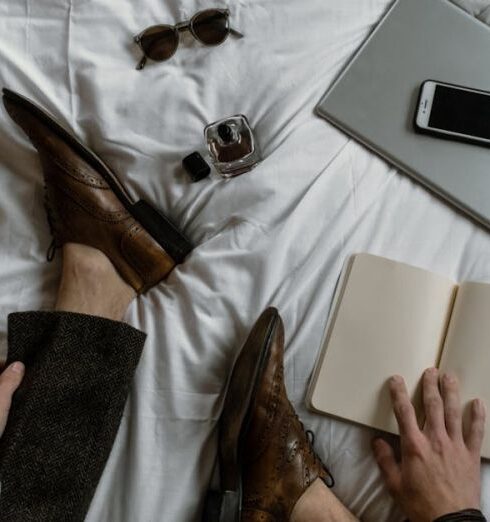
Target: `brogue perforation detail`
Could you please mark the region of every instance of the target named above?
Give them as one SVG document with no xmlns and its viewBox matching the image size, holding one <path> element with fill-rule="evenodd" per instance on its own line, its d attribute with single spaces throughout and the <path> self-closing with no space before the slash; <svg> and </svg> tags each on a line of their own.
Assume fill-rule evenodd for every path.
<svg viewBox="0 0 490 522">
<path fill-rule="evenodd" d="M 141 228 L 139 225 L 135 224 L 126 232 L 128 239 L 132 239 L 140 232 Z"/>
<path fill-rule="evenodd" d="M 311 475 L 310 470 L 307 464 L 305 464 L 304 469 L 304 483 L 305 487 L 308 487 L 310 484 L 311 479 Z"/>
<path fill-rule="evenodd" d="M 279 438 L 280 442 L 279 445 L 282 450 L 278 453 L 278 457 L 275 464 L 275 471 L 278 478 L 280 477 L 285 465 L 287 462 L 287 441 L 289 434 L 291 430 L 291 415 L 287 413 L 284 417 L 279 430 Z"/>
<path fill-rule="evenodd" d="M 119 223 L 131 217 L 131 215 L 126 210 L 116 211 L 109 211 L 103 210 L 85 201 L 81 201 L 77 196 L 77 194 L 70 189 L 64 186 L 55 185 L 55 189 L 58 190 L 66 195 L 76 204 L 85 211 L 89 213 L 94 217 L 102 221 L 109 223 Z"/>
<path fill-rule="evenodd" d="M 287 458 L 287 462 L 290 463 L 293 461 L 296 456 L 298 452 L 299 445 L 299 441 L 296 440 L 293 444 L 289 449 Z"/>
<path fill-rule="evenodd" d="M 328 486 L 333 485 L 333 479 L 328 484 L 324 478 L 330 475 L 313 449 L 313 435 L 305 429 L 295 412 L 293 404 L 289 401 L 284 380 L 284 330 L 281 322 L 279 323 L 271 346 L 268 364 L 264 370 L 258 388 L 258 395 L 255 401 L 252 419 L 247 436 L 247 443 L 243 456 L 246 465 L 242 472 L 243 486 L 243 505 L 247 511 L 242 511 L 242 521 L 258 522 L 260 511 L 268 522 L 280 522 L 288 520 L 299 498 L 318 477 Z"/>
<path fill-rule="evenodd" d="M 81 167 L 76 167 L 63 160 L 59 157 L 48 155 L 46 155 L 46 159 L 52 162 L 65 173 L 70 176 L 74 180 L 90 187 L 102 190 L 110 190 L 109 185 L 102 179 L 96 177 L 96 176 L 85 173 L 79 168 Z"/>
<path fill-rule="evenodd" d="M 259 448 L 264 448 L 270 435 L 271 429 L 277 414 L 282 386 L 283 374 L 284 374 L 282 364 L 276 370 L 274 375 L 270 393 L 268 397 L 266 408 L 267 415 L 266 416 L 266 422 L 260 435 L 258 445 L 258 452 L 260 455 L 261 449 Z"/>
<path fill-rule="evenodd" d="M 143 229 L 135 222 L 125 233 L 121 240 L 121 250 L 124 256 L 129 263 L 142 280 L 146 279 L 145 278 L 145 274 L 143 274 L 139 268 L 138 258 L 129 250 L 124 247 L 124 237 L 130 240 L 134 239 L 136 235 L 140 233 Z"/>
<path fill-rule="evenodd" d="M 184 239 L 163 216 L 161 221 L 162 231 L 155 240 L 145 229 L 146 222 L 150 228 L 160 219 L 139 212 L 144 233 L 137 235 L 133 229 L 134 239 L 126 239 L 125 249 L 132 254 L 133 263 L 129 263 L 121 249 L 120 242 L 126 231 L 136 222 L 133 214 L 134 202 L 117 177 L 99 158 L 53 118 L 50 114 L 26 98 L 5 91 L 3 101 L 6 109 L 12 118 L 27 135 L 39 155 L 45 183 L 45 206 L 53 242 L 48 252 L 48 258 L 52 257 L 57 247 L 69 242 L 85 244 L 101 250 L 110 260 L 123 279 L 140 294 L 148 290 L 168 275 L 176 263 L 160 245 L 167 243 L 163 237 L 168 231 L 170 247 Z"/>
</svg>

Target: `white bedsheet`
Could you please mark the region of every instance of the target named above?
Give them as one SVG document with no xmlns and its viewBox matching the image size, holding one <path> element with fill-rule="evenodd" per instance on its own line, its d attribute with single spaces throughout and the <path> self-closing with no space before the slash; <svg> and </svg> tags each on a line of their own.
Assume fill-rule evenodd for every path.
<svg viewBox="0 0 490 522">
<path fill-rule="evenodd" d="M 151 24 L 180 22 L 200 9 L 226 3 L 183 0 L 0 0 L 0 83 L 33 98 L 61 119 L 110 164 L 135 196 L 144 197 L 166 211 L 198 246 L 189 258 L 163 283 L 133 304 L 126 320 L 149 334 L 117 439 L 87 518 L 89 522 L 163 522 L 197 521 L 215 458 L 215 432 L 224 384 L 239 347 L 256 317 L 268 305 L 277 305 L 284 319 L 287 339 L 286 374 L 288 392 L 306 425 L 316 431 L 317 449 L 336 478 L 335 492 L 358 516 L 371 521 L 400 519 L 384 489 L 369 448 L 372 431 L 308 413 L 303 405 L 307 381 L 313 367 L 337 277 L 347 255 L 363 250 L 408 262 L 456 278 L 490 281 L 490 235 L 311 113 L 316 101 L 392 2 L 388 0 L 238 0 L 229 3 L 233 25 L 247 36 L 241 40 L 231 39 L 218 48 L 205 48 L 187 36 L 174 58 L 163 64 L 150 64 L 142 73 L 133 69 L 140 56 L 130 36 Z M 59 259 L 52 264 L 44 263 L 49 236 L 42 204 L 42 179 L 36 153 L 2 108 L 0 118 L 0 341 L 6 350 L 6 314 L 12 311 L 51 307 L 59 275 Z M 192 185 L 179 166 L 185 154 L 203 146 L 202 129 L 208 122 L 240 112 L 246 114 L 256 130 L 265 160 L 252 172 L 226 183 L 216 176 Z M 490 23 L 490 1 L 457 1 Z M 483 505 L 490 515 L 490 467 L 484 464 Z"/>
</svg>

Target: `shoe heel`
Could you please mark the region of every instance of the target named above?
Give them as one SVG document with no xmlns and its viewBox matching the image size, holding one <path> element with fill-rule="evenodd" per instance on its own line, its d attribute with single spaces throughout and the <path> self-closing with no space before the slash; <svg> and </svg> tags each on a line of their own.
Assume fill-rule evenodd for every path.
<svg viewBox="0 0 490 522">
<path fill-rule="evenodd" d="M 172 258 L 177 264 L 181 263 L 194 247 L 190 242 L 167 217 L 143 200 L 141 200 L 131 206 L 130 211 L 133 216 L 148 232 Z"/>
<path fill-rule="evenodd" d="M 206 497 L 202 522 L 240 522 L 240 496 L 238 492 L 232 491 L 218 492 L 214 491 L 210 491 Z"/>
</svg>

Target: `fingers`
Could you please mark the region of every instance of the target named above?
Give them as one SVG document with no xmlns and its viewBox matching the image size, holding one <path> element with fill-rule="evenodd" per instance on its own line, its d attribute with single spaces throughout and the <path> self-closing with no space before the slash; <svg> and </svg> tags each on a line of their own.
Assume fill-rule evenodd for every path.
<svg viewBox="0 0 490 522">
<path fill-rule="evenodd" d="M 444 404 L 439 390 L 438 371 L 436 368 L 429 368 L 424 372 L 423 379 L 423 401 L 426 419 L 424 430 L 433 433 L 441 434 L 442 433 L 446 433 L 444 414 Z"/>
<path fill-rule="evenodd" d="M 414 408 L 412 404 L 404 381 L 401 376 L 393 376 L 389 382 L 389 387 L 395 415 L 398 423 L 400 434 L 402 438 L 402 444 L 406 437 L 414 437 L 420 433 Z"/>
<path fill-rule="evenodd" d="M 375 458 L 380 469 L 388 489 L 392 494 L 396 495 L 400 489 L 401 483 L 401 470 L 395 458 L 393 449 L 385 440 L 378 438 L 374 440 L 372 445 Z"/>
<path fill-rule="evenodd" d="M 462 409 L 459 391 L 459 384 L 455 376 L 451 374 L 445 374 L 442 378 L 441 385 L 444 408 L 444 415 L 447 432 L 450 438 L 454 440 L 462 440 Z"/>
<path fill-rule="evenodd" d="M 467 433 L 466 442 L 468 449 L 479 457 L 484 436 L 485 426 L 485 420 L 486 416 L 485 407 L 482 401 L 476 398 L 471 405 L 471 418 L 469 428 Z"/>
<path fill-rule="evenodd" d="M 15 362 L 8 366 L 0 376 L 0 436 L 2 435 L 6 425 L 9 411 L 13 394 L 20 384 L 24 375 L 25 368 L 21 362 Z"/>
</svg>

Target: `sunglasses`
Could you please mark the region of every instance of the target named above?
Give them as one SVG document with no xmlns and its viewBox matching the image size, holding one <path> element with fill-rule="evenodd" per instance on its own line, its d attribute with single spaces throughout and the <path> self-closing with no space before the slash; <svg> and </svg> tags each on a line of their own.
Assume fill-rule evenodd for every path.
<svg viewBox="0 0 490 522">
<path fill-rule="evenodd" d="M 194 38 L 206 46 L 213 46 L 222 44 L 230 34 L 241 38 L 243 35 L 230 27 L 229 22 L 230 11 L 226 9 L 207 9 L 197 13 L 188 21 L 182 22 L 175 25 L 157 25 L 149 27 L 139 34 L 134 37 L 134 41 L 139 45 L 144 55 L 136 67 L 139 70 L 143 69 L 148 59 L 159 62 L 170 59 L 175 53 L 179 44 L 179 33 L 186 31 L 190 31 Z"/>
</svg>

